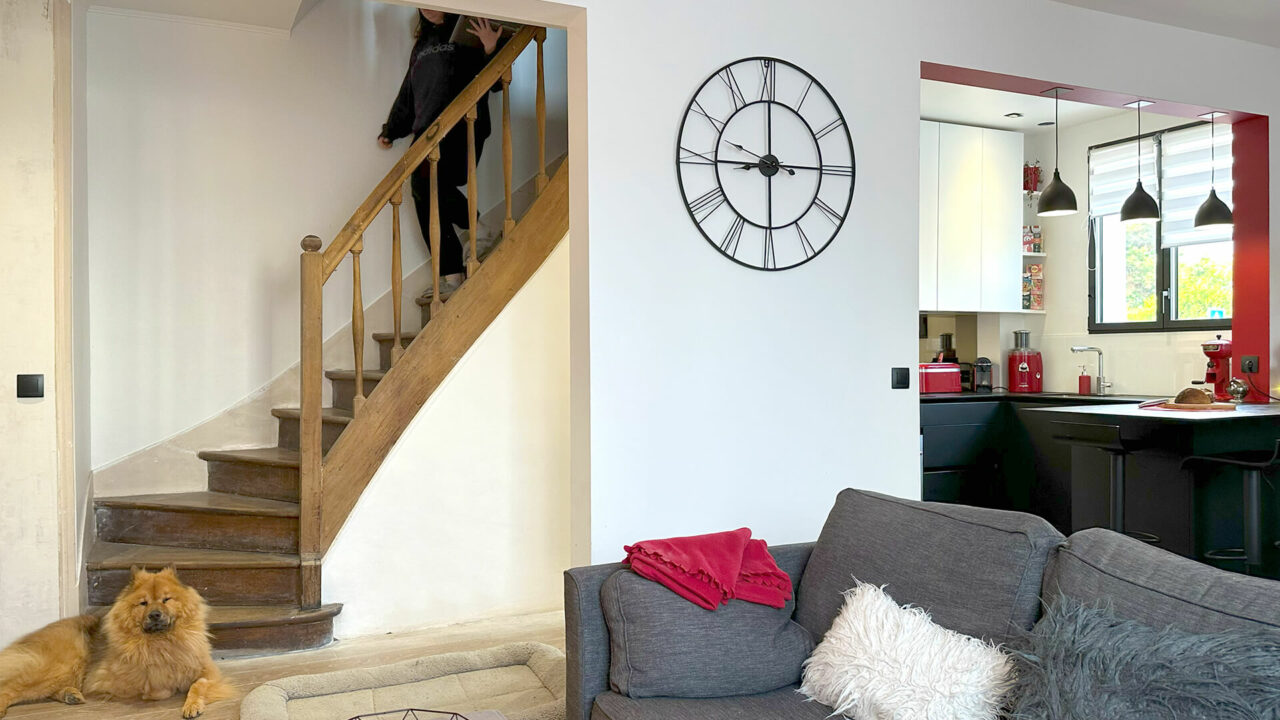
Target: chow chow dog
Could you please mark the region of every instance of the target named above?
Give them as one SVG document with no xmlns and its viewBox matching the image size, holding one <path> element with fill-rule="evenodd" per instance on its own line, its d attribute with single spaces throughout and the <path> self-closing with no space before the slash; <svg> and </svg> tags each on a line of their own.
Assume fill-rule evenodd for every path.
<svg viewBox="0 0 1280 720">
<path fill-rule="evenodd" d="M 153 573 L 134 567 L 130 582 L 104 616 L 85 615 L 58 621 L 24 637 L 0 653 L 0 719 L 12 703 L 51 699 L 71 705 L 82 704 L 86 695 L 108 699 L 164 700 L 176 693 L 186 693 L 182 717 L 191 719 L 203 713 L 208 703 L 232 695 L 212 660 L 206 619 L 208 608 L 200 594 L 180 581 L 172 567 Z"/>
</svg>

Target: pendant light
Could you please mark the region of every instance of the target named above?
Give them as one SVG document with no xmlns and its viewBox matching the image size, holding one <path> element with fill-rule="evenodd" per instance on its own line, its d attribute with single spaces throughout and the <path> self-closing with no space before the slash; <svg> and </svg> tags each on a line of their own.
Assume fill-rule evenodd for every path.
<svg viewBox="0 0 1280 720">
<path fill-rule="evenodd" d="M 1233 226 L 1233 212 L 1217 195 L 1213 185 L 1216 183 L 1215 150 L 1214 140 L 1216 119 L 1226 113 L 1211 112 L 1201 117 L 1207 117 L 1211 125 L 1211 189 L 1208 197 L 1199 208 L 1196 215 L 1194 227 Z"/>
<path fill-rule="evenodd" d="M 1142 133 L 1141 128 L 1141 108 L 1152 103 L 1144 100 L 1138 100 L 1125 107 L 1136 107 L 1138 120 L 1138 136 L 1136 141 L 1138 158 L 1138 179 L 1134 190 L 1123 204 L 1120 216 L 1121 222 L 1126 224 L 1135 223 L 1153 223 L 1159 220 L 1160 214 L 1157 202 L 1144 188 L 1142 183 L 1141 152 Z"/>
<path fill-rule="evenodd" d="M 1076 213 L 1078 209 L 1075 194 L 1067 184 L 1061 180 L 1058 167 L 1059 145 L 1058 105 L 1060 91 L 1070 89 L 1066 88 L 1056 87 L 1044 92 L 1053 92 L 1055 101 L 1055 165 L 1052 179 L 1042 192 L 1037 207 L 1037 216 L 1044 217 L 1067 215 Z"/>
</svg>

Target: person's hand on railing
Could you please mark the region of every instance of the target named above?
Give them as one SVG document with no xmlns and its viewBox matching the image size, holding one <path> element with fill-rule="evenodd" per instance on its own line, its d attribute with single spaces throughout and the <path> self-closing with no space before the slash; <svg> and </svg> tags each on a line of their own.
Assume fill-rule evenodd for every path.
<svg viewBox="0 0 1280 720">
<path fill-rule="evenodd" d="M 481 19 L 472 18 L 470 21 L 470 29 L 467 31 L 478 38 L 483 45 L 484 51 L 486 55 L 490 55 L 494 53 L 503 31 L 501 26 L 492 24 L 490 20 L 481 18 Z"/>
</svg>

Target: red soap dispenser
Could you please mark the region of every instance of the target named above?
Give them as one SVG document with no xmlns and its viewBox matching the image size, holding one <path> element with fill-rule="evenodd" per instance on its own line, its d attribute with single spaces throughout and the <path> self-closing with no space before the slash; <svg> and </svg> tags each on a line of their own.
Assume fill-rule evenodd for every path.
<svg viewBox="0 0 1280 720">
<path fill-rule="evenodd" d="M 1086 365 L 1080 365 L 1081 373 L 1078 379 L 1078 394 L 1083 395 L 1089 395 L 1093 394 L 1092 381 L 1092 377 L 1087 374 Z"/>
<path fill-rule="evenodd" d="M 1008 391 L 1012 393 L 1042 393 L 1043 373 L 1042 358 L 1040 352 L 1030 347 L 1030 330 L 1014 331 L 1015 347 L 1008 355 Z"/>
</svg>

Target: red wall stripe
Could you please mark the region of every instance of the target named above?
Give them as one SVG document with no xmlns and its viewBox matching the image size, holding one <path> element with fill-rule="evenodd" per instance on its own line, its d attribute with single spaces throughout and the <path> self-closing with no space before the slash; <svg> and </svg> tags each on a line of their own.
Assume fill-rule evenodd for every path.
<svg viewBox="0 0 1280 720">
<path fill-rule="evenodd" d="M 1259 372 L 1251 380 L 1264 391 L 1270 391 L 1270 366 L 1271 348 L 1270 337 L 1269 216 L 1269 119 L 1264 116 L 1232 123 L 1233 143 L 1234 285 L 1232 319 L 1233 369 L 1235 376 L 1239 376 L 1240 358 L 1245 355 L 1257 355 L 1260 361 Z M 1247 402 L 1269 402 L 1267 397 L 1251 388 Z"/>
</svg>

